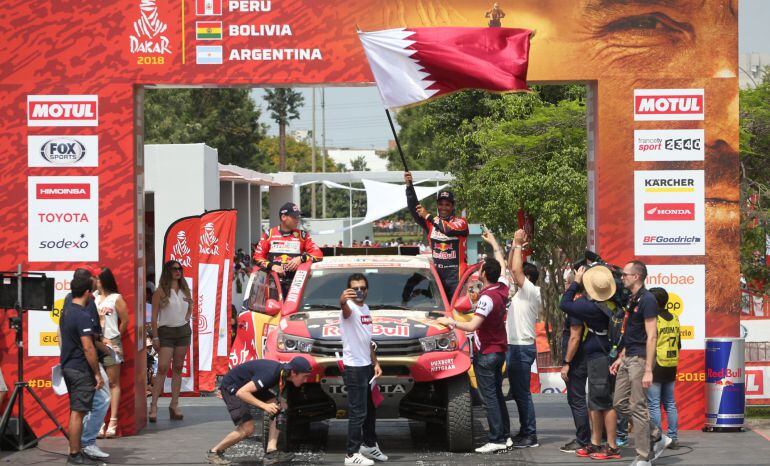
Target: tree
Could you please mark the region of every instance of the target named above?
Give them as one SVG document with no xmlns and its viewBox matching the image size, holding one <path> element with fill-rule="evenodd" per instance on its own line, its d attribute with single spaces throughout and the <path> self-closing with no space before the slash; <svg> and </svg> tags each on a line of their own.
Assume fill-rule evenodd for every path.
<svg viewBox="0 0 770 466">
<path fill-rule="evenodd" d="M 352 171 L 369 171 L 366 160 L 364 155 L 361 155 L 352 159 L 351 158 L 351 163 Z"/>
<path fill-rule="evenodd" d="M 148 89 L 145 93 L 145 141 L 150 144 L 197 143 L 204 143 L 217 149 L 220 163 L 233 164 L 250 168 L 257 168 L 250 164 L 256 160 L 260 163 L 257 145 L 265 135 L 267 129 L 258 122 L 260 111 L 251 98 L 248 89 L 225 88 L 221 89 Z"/>
<path fill-rule="evenodd" d="M 299 118 L 299 109 L 304 105 L 304 98 L 301 93 L 297 92 L 290 88 L 277 88 L 275 89 L 267 89 L 264 98 L 268 105 L 268 109 L 271 113 L 271 118 L 279 125 L 279 171 L 286 171 L 286 127 L 290 121 Z"/>
</svg>

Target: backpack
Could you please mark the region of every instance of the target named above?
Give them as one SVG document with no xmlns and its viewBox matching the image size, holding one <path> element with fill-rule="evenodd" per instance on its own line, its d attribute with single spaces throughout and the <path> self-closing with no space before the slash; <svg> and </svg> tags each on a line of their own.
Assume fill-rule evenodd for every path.
<svg viewBox="0 0 770 466">
<path fill-rule="evenodd" d="M 627 314 L 624 308 L 611 300 L 606 301 L 593 301 L 604 313 L 609 319 L 608 327 L 606 332 L 596 332 L 587 327 L 587 330 L 598 335 L 607 336 L 610 344 L 610 358 L 615 359 L 618 353 L 618 349 L 621 344 L 625 329 Z"/>
</svg>

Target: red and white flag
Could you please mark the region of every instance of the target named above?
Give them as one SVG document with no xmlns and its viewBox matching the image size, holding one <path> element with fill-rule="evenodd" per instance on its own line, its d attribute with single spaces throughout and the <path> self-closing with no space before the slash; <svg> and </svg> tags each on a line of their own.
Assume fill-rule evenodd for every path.
<svg viewBox="0 0 770 466">
<path fill-rule="evenodd" d="M 385 106 L 391 108 L 414 104 L 424 100 L 463 89 L 482 89 L 499 92 L 527 90 L 526 82 L 531 31 L 526 29 L 492 28 L 433 27 L 429 28 L 404 28 L 358 33 Z"/>
</svg>

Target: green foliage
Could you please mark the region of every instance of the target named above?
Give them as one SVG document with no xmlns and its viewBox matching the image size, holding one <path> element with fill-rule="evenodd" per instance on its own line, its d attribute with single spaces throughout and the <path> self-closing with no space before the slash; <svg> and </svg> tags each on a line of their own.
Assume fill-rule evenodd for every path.
<svg viewBox="0 0 770 466">
<path fill-rule="evenodd" d="M 302 94 L 290 88 L 278 88 L 274 89 L 265 89 L 266 93 L 264 99 L 267 103 L 271 118 L 279 125 L 279 167 L 280 171 L 287 171 L 286 158 L 286 127 L 290 121 L 299 118 L 299 111 L 302 107 L 304 103 L 304 98 Z"/>
</svg>

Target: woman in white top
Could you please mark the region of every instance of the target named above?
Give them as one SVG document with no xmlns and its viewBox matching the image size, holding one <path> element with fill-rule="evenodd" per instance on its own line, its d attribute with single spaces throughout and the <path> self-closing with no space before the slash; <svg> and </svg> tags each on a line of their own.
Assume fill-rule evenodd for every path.
<svg viewBox="0 0 770 466">
<path fill-rule="evenodd" d="M 111 395 L 110 408 L 111 415 L 108 427 L 103 425 L 100 434 L 100 438 L 114 438 L 117 434 L 118 418 L 121 392 L 120 381 L 121 364 L 123 360 L 123 351 L 121 335 L 125 334 L 128 324 L 128 312 L 126 303 L 120 294 L 113 274 L 109 268 L 102 268 L 97 277 L 97 291 L 94 296 L 102 330 L 102 342 L 114 351 L 109 354 L 103 359 L 102 364 L 108 376 Z"/>
<path fill-rule="evenodd" d="M 159 353 L 157 373 L 153 385 L 152 400 L 148 417 L 150 422 L 157 422 L 157 405 L 158 399 L 163 390 L 168 368 L 172 367 L 171 398 L 169 412 L 171 420 L 182 420 L 183 416 L 178 409 L 178 400 L 181 389 L 182 371 L 186 354 L 190 345 L 192 332 L 190 322 L 193 307 L 191 293 L 187 283 L 183 276 L 183 269 L 180 263 L 176 261 L 169 261 L 164 264 L 158 287 L 152 297 L 152 325 L 153 347 Z"/>
</svg>

